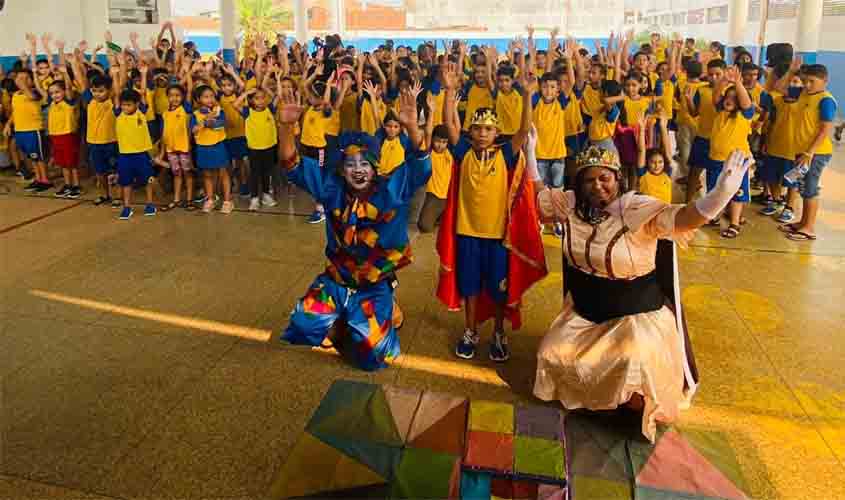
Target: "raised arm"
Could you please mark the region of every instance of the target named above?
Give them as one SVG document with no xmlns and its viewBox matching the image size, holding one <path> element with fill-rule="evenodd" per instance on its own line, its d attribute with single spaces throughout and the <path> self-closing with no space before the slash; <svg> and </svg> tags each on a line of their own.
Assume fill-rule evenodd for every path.
<svg viewBox="0 0 845 500">
<path fill-rule="evenodd" d="M 400 105 L 399 120 L 408 135 L 414 150 L 419 150 L 421 143 L 418 120 L 419 115 L 417 105 L 417 99 L 422 90 L 421 82 L 416 81 L 413 87 L 400 94 Z"/>
<path fill-rule="evenodd" d="M 442 66 L 442 79 L 444 83 L 445 90 L 443 118 L 448 132 L 450 144 L 456 145 L 460 138 L 460 126 L 459 121 L 455 118 L 457 114 L 457 93 L 460 83 L 459 77 L 457 73 L 458 69 L 457 65 L 452 63 Z"/>
<path fill-rule="evenodd" d="M 380 108 L 380 99 L 378 98 L 376 85 L 374 85 L 369 79 L 363 83 L 364 91 L 367 95 L 371 102 L 372 107 L 375 121 L 378 128 L 379 128 L 383 125 L 381 113 L 379 112 Z"/>
<path fill-rule="evenodd" d="M 488 79 L 487 84 L 490 91 L 495 93 L 496 89 L 496 64 L 495 60 L 497 57 L 497 53 L 495 48 L 493 46 L 484 48 L 485 60 L 487 68 L 487 77 Z"/>
<path fill-rule="evenodd" d="M 545 72 L 549 72 L 552 70 L 554 62 L 556 58 L 555 56 L 556 52 L 557 54 L 558 42 L 557 38 L 559 33 L 559 28 L 556 27 L 551 30 L 550 35 L 550 40 L 549 47 L 547 53 L 545 68 L 544 67 Z"/>
<path fill-rule="evenodd" d="M 296 126 L 303 111 L 301 96 L 291 91 L 284 91 L 280 97 L 280 103 L 278 112 L 279 126 L 279 157 L 282 162 L 290 162 L 294 160 L 296 156 L 296 139 L 294 134 Z"/>
<path fill-rule="evenodd" d="M 522 148 L 526 141 L 532 125 L 532 118 L 533 116 L 531 98 L 533 88 L 536 83 L 536 76 L 523 72 L 520 76 L 520 90 L 523 102 L 520 128 L 514 135 L 511 140 L 513 151 L 518 151 Z"/>
<path fill-rule="evenodd" d="M 433 145 L 433 132 L 434 126 L 433 111 L 436 104 L 436 99 L 429 90 L 426 94 L 426 101 L 427 111 L 425 114 L 426 118 L 425 131 L 425 144 L 428 150 L 431 150 Z"/>
<path fill-rule="evenodd" d="M 42 44 L 45 51 L 47 61 L 51 73 L 55 70 L 55 66 L 53 60 L 53 56 L 51 44 L 52 36 L 49 32 L 42 35 Z"/>
</svg>

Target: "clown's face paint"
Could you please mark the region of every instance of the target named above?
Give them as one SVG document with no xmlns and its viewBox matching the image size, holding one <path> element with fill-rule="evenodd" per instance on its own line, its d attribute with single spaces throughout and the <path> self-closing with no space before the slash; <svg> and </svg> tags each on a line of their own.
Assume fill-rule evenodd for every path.
<svg viewBox="0 0 845 500">
<path fill-rule="evenodd" d="M 361 153 L 354 153 L 345 155 L 343 166 L 343 171 L 345 180 L 352 190 L 358 192 L 367 190 L 371 185 L 375 174 L 375 170 L 368 160 L 367 161 Z"/>
</svg>

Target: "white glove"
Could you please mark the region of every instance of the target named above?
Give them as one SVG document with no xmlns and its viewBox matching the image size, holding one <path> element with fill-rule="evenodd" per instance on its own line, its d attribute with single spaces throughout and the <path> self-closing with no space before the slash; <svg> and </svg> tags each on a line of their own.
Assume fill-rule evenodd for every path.
<svg viewBox="0 0 845 500">
<path fill-rule="evenodd" d="M 746 157 L 745 153 L 739 150 L 734 150 L 725 163 L 714 188 L 703 197 L 695 202 L 695 207 L 702 216 L 709 220 L 715 219 L 734 197 L 741 186 L 744 175 L 754 163 L 753 157 Z"/>
<path fill-rule="evenodd" d="M 537 165 L 536 152 L 536 148 L 538 140 L 538 133 L 536 127 L 532 125 L 527 137 L 527 139 L 523 148 L 526 156 L 526 170 L 528 178 L 533 182 L 537 182 L 541 180 Z"/>
</svg>

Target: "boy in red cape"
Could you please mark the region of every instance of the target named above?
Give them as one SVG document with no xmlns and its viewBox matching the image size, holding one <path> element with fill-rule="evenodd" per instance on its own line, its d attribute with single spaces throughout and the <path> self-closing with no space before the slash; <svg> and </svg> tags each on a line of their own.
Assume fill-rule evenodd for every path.
<svg viewBox="0 0 845 500">
<path fill-rule="evenodd" d="M 442 77 L 446 87 L 444 118 L 448 131 L 454 164 L 446 207 L 442 217 L 437 246 L 440 259 L 440 278 L 436 296 L 451 310 L 459 310 L 463 299 L 465 310 L 465 331 L 456 348 L 456 356 L 466 359 L 474 358 L 479 339 L 477 326 L 491 317 L 495 317 L 495 329 L 489 352 L 490 360 L 504 363 L 510 355 L 503 322 L 507 314 L 514 330 L 520 327 L 519 307 L 522 295 L 533 284 L 547 274 L 532 181 L 526 174 L 524 157 L 520 153 L 531 127 L 531 112 L 530 91 L 535 79 L 523 71 L 520 83 L 523 96 L 523 109 L 520 129 L 509 142 L 497 146 L 498 120 L 495 111 L 489 108 L 478 109 L 471 117 L 469 135 L 462 137 L 456 111 L 456 93 L 459 83 L 455 68 L 451 64 Z"/>
</svg>

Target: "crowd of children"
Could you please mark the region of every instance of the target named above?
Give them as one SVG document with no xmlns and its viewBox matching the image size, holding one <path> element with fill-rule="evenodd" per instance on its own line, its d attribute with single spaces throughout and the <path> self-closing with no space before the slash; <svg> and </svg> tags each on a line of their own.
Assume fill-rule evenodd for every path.
<svg viewBox="0 0 845 500">
<path fill-rule="evenodd" d="M 620 156 L 626 187 L 671 204 L 676 191 L 689 202 L 714 186 L 730 153 L 739 149 L 757 158 L 755 180 L 746 178 L 724 215 L 729 221 L 720 236 L 737 238 L 745 221 L 743 213 L 751 199 L 765 204 L 760 213 L 777 218 L 786 237 L 796 241 L 814 240 L 821 174 L 833 151 L 830 137 L 838 105 L 826 88 L 829 73 L 821 64 L 802 65 L 800 57 L 781 57 L 759 67 L 742 47 L 733 48 L 731 63 L 718 41 L 699 51 L 694 39 L 666 39 L 655 33 L 634 51 L 634 33 L 611 37 L 591 51 L 571 38 L 561 43 L 553 30 L 546 50 L 539 50 L 533 29 L 509 43 L 506 54 L 491 46 L 469 47 L 462 41 L 423 44 L 415 48 L 388 43 L 364 54 L 332 35 L 311 47 L 256 35 L 244 42 L 236 67 L 215 57 L 201 58 L 192 43 L 177 39 L 169 22 L 147 48 L 140 47 L 137 34 L 131 34 L 129 48 L 116 45 L 108 32 L 93 51 L 85 41 L 72 48 L 49 36 L 27 35 L 28 49 L 0 78 L 1 161 L 6 159 L 28 183 L 24 190 L 38 193 L 55 189 L 55 197 L 80 198 L 80 167 L 95 175 L 96 204 L 112 204 L 126 220 L 133 215 L 132 192 L 144 185 L 146 217 L 174 209 L 233 212 L 238 194 L 247 200 L 250 212 L 274 206 L 287 178 L 313 195 L 316 208 L 308 222 L 319 223 L 334 209 L 327 224 L 339 243 L 348 240 L 350 220 L 387 210 L 407 210 L 408 189 L 426 186 L 420 213 L 409 215 L 423 233 L 441 226 L 438 248 L 444 268 L 459 272 L 439 288 L 439 297 L 450 307 L 464 299 L 468 326 L 456 354 L 467 359 L 475 354 L 477 310 L 488 306 L 497 323 L 490 357 L 501 362 L 509 356 L 501 322 L 524 289 L 545 274 L 541 247 L 520 228 L 533 209 L 514 200 L 536 188 L 572 186 L 576 155 L 592 145 Z M 351 157 L 376 169 L 378 179 L 409 178 L 388 188 L 380 205 L 355 205 L 354 211 L 329 188 L 321 169 L 335 169 Z M 395 233 L 390 265 L 365 279 L 334 260 L 328 276 L 337 284 L 354 287 L 360 280 L 387 280 L 406 257 L 405 239 Z M 348 243 L 327 251 L 329 258 L 359 253 L 357 232 Z M 403 172 L 426 157 L 427 181 Z M 62 169 L 63 185 L 57 190 L 48 176 L 52 166 Z M 524 162 L 536 168 L 536 180 L 525 185 Z M 283 176 L 294 156 L 308 161 Z M 757 198 L 750 196 L 754 182 L 763 189 Z M 800 221 L 795 222 L 799 195 L 802 200 Z M 526 210 L 517 223 L 512 211 Z M 547 228 L 560 236 L 560 224 Z M 378 367 L 384 358 L 365 362 Z M 359 172 L 346 180 L 360 182 Z"/>
</svg>

